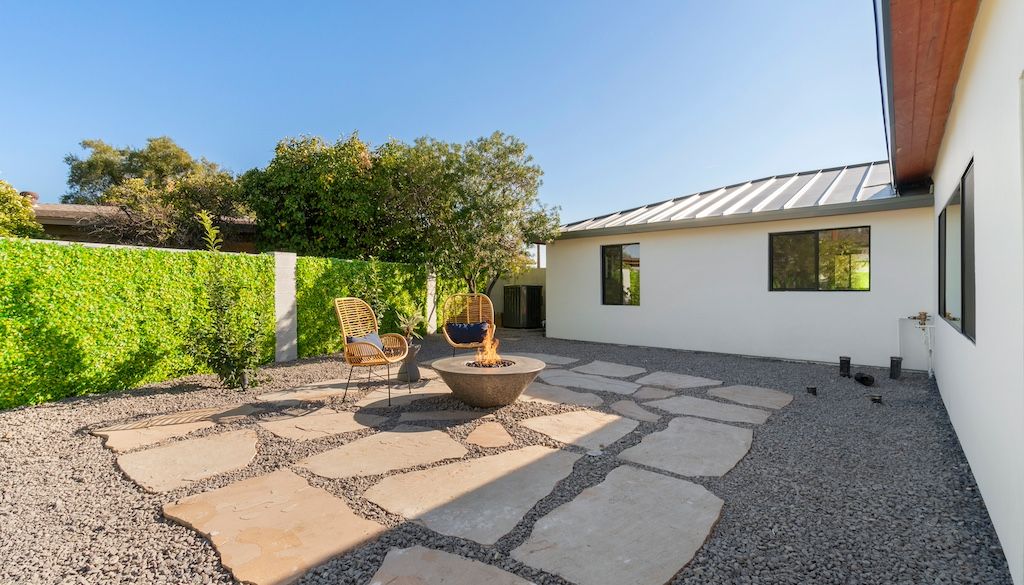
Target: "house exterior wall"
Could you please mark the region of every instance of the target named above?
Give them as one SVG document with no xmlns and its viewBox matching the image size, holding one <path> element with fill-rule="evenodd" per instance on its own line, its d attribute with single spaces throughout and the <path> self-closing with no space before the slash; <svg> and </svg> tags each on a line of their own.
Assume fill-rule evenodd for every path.
<svg viewBox="0 0 1024 585">
<path fill-rule="evenodd" d="M 1024 439 L 1024 207 L 1022 203 L 1022 150 L 1024 46 L 1024 3 L 1019 0 L 986 0 L 981 3 L 933 175 L 935 190 L 935 216 L 941 211 L 972 157 L 974 161 L 975 185 L 976 344 L 940 319 L 935 326 L 935 367 L 939 388 L 1003 547 L 1015 583 L 1024 585 L 1024 455 L 1020 454 Z M 937 313 L 937 294 L 933 294 L 929 306 Z"/>
<path fill-rule="evenodd" d="M 935 279 L 933 220 L 930 207 L 849 215 L 559 240 L 548 246 L 547 301 L 547 333 L 548 337 L 817 361 L 837 361 L 840 355 L 850 355 L 855 364 L 888 366 L 890 356 L 899 355 L 899 320 L 932 306 Z M 871 226 L 871 291 L 858 292 L 769 292 L 769 233 L 858 226 Z M 601 245 L 640 243 L 640 306 L 606 306 L 601 304 Z M 926 359 L 904 360 L 904 368 L 927 368 Z"/>
<path fill-rule="evenodd" d="M 544 286 L 546 283 L 546 268 L 531 268 L 522 274 L 514 276 L 500 278 L 495 284 L 489 297 L 494 308 L 495 316 L 499 323 L 503 322 L 504 304 L 504 286 L 509 285 L 537 285 Z"/>
</svg>

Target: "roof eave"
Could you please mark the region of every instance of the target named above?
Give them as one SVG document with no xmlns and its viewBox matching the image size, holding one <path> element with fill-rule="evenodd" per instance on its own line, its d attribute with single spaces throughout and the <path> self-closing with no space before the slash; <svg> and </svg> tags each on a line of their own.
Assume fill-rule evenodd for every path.
<svg viewBox="0 0 1024 585">
<path fill-rule="evenodd" d="M 765 222 L 871 213 L 933 206 L 935 200 L 931 194 L 918 194 L 882 199 L 875 201 L 864 201 L 766 211 L 728 216 L 716 216 L 641 224 L 616 226 L 608 228 L 562 232 L 555 240 L 609 236 L 648 232 Z"/>
</svg>

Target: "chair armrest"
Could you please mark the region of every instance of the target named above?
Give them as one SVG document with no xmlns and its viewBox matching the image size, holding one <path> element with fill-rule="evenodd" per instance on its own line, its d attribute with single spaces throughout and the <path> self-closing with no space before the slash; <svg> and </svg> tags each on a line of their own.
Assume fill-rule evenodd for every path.
<svg viewBox="0 0 1024 585">
<path fill-rule="evenodd" d="M 352 365 L 357 365 L 376 362 L 381 364 L 388 359 L 383 351 L 374 344 L 366 342 L 351 342 L 345 344 L 344 351 L 345 361 Z"/>
<path fill-rule="evenodd" d="M 405 337 L 399 334 L 389 334 L 380 334 L 385 351 L 386 356 L 390 351 L 389 359 L 394 360 L 404 358 L 408 353 L 408 343 Z"/>
</svg>

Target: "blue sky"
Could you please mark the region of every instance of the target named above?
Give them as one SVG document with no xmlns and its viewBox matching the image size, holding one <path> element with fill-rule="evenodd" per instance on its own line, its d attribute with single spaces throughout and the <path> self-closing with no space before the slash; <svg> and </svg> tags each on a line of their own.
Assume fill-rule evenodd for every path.
<svg viewBox="0 0 1024 585">
<path fill-rule="evenodd" d="M 169 135 L 190 151 L 239 172 L 266 164 L 280 138 L 308 133 L 333 139 L 356 130 L 372 143 L 427 135 L 461 142 L 499 129 L 522 138 L 545 172 L 542 200 L 562 207 L 562 220 L 573 220 L 761 176 L 886 158 L 874 49 L 872 6 L 870 0 L 702 1 L 595 1 L 279 3 L 235 2 L 184 3 L 31 2 L 0 0 L 4 45 L 0 71 L 0 178 L 53 202 L 65 191 L 66 167 L 62 160 L 83 138 L 99 138 L 118 145 L 140 145 L 149 136 Z"/>
</svg>

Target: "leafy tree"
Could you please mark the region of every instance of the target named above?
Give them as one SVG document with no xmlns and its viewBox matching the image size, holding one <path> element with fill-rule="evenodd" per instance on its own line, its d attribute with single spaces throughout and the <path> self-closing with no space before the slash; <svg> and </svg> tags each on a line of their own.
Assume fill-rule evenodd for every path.
<svg viewBox="0 0 1024 585">
<path fill-rule="evenodd" d="M 515 137 L 496 132 L 489 136 L 468 143 L 463 147 L 461 182 L 455 206 L 446 229 L 440 230 L 438 248 L 442 251 L 436 263 L 440 273 L 462 278 L 472 293 L 481 290 L 489 295 L 499 277 L 504 274 L 515 274 L 524 270 L 532 263 L 527 251 L 532 242 L 549 242 L 557 235 L 559 223 L 558 210 L 544 205 L 537 198 L 543 172 L 527 152 L 526 145 Z"/>
<path fill-rule="evenodd" d="M 70 153 L 64 160 L 69 166 L 69 191 L 63 198 L 63 202 L 112 205 L 120 208 L 117 214 L 99 216 L 93 228 L 98 236 L 114 242 L 154 246 L 199 247 L 203 233 L 193 220 L 200 210 L 209 210 L 218 219 L 241 216 L 246 211 L 239 203 L 239 192 L 235 178 L 217 165 L 203 159 L 195 159 L 168 137 L 149 138 L 144 148 L 115 148 L 100 140 L 86 140 L 80 144 L 91 153 L 84 159 Z"/>
<path fill-rule="evenodd" d="M 395 203 L 382 188 L 376 168 L 382 156 L 354 134 L 331 144 L 313 136 L 282 140 L 277 146 L 273 158 L 265 169 L 253 169 L 242 176 L 240 182 L 244 200 L 258 218 L 261 248 L 290 251 L 306 255 L 328 256 L 348 259 L 377 257 L 383 260 L 396 260 L 402 251 L 401 228 L 396 224 Z"/>
<path fill-rule="evenodd" d="M 520 273 L 532 263 L 528 250 L 533 242 L 548 242 L 556 236 L 559 223 L 557 209 L 546 207 L 537 198 L 543 172 L 527 152 L 526 145 L 515 137 L 496 132 L 491 135 L 460 145 L 424 138 L 403 149 L 396 145 L 391 147 L 401 152 L 389 175 L 392 198 L 400 203 L 403 217 L 413 220 L 406 225 L 404 241 L 411 245 L 406 261 L 421 261 L 430 265 L 441 275 L 462 280 L 472 292 L 482 291 L 489 294 L 500 275 Z"/>
<path fill-rule="evenodd" d="M 42 227 L 35 218 L 35 214 L 30 200 L 22 195 L 8 183 L 0 180 L 0 237 L 43 237 Z"/>
<path fill-rule="evenodd" d="M 531 242 L 551 240 L 557 233 L 558 211 L 542 206 L 537 197 L 542 172 L 519 139 L 498 132 L 462 145 L 423 137 L 409 144 L 393 140 L 373 149 L 354 134 L 331 145 L 318 138 L 289 139 L 279 143 L 272 161 L 265 169 L 255 169 L 242 176 L 241 187 L 246 202 L 256 214 L 260 228 L 261 247 L 313 255 L 429 264 L 442 276 L 461 279 L 473 291 L 490 290 L 500 275 L 519 272 L 531 263 L 528 252 Z"/>
</svg>

